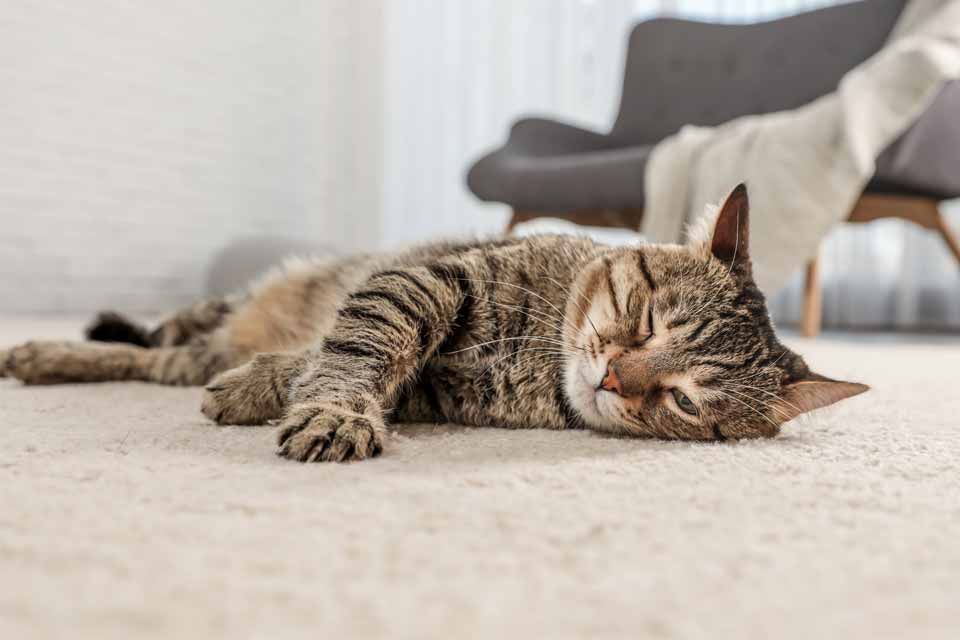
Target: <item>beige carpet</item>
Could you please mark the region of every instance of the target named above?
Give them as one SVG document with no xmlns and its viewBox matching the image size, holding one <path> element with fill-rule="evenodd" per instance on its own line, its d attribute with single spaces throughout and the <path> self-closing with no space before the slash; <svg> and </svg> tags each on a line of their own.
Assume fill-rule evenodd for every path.
<svg viewBox="0 0 960 640">
<path fill-rule="evenodd" d="M 960 638 L 960 340 L 953 338 L 856 338 L 839 335 L 791 343 L 822 371 L 871 383 L 876 390 L 786 430 L 777 440 L 731 444 L 687 444 L 613 439 L 586 433 L 426 427 L 406 428 L 393 435 L 383 458 L 357 464 L 301 466 L 274 457 L 272 429 L 214 427 L 199 414 L 200 391 L 127 384 L 28 388 L 0 379 L 0 637 L 463 638 L 789 638 Z M 71 335 L 71 324 L 0 321 L 0 345 L 33 335 Z"/>
</svg>

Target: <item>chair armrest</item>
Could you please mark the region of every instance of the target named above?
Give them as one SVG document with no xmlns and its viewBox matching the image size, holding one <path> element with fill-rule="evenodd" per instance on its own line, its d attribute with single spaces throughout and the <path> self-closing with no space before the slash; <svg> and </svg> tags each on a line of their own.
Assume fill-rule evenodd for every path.
<svg viewBox="0 0 960 640">
<path fill-rule="evenodd" d="M 544 156 L 600 150 L 614 146 L 609 136 L 555 120 L 536 117 L 528 117 L 516 121 L 512 126 L 505 147 L 533 156 Z"/>
</svg>

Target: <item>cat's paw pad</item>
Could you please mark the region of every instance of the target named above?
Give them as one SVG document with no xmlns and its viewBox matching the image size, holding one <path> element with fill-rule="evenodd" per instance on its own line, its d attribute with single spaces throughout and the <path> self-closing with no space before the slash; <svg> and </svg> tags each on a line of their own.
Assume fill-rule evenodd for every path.
<svg viewBox="0 0 960 640">
<path fill-rule="evenodd" d="M 276 375 L 269 359 L 258 355 L 251 362 L 218 375 L 206 386 L 201 408 L 202 413 L 218 424 L 245 425 L 259 425 L 281 416 L 286 400 L 286 388 Z"/>
<path fill-rule="evenodd" d="M 333 405 L 318 403 L 305 403 L 293 407 L 281 425 L 278 434 L 278 455 L 303 462 L 360 460 L 378 455 L 382 451 L 385 432 L 384 424 L 367 416 L 351 412 Z"/>
</svg>

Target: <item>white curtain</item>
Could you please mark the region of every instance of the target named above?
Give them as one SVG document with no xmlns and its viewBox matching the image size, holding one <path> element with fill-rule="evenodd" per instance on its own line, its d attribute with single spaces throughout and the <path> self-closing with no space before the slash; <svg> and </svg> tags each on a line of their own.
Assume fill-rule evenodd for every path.
<svg viewBox="0 0 960 640">
<path fill-rule="evenodd" d="M 465 169 L 479 154 L 503 141 L 510 123 L 522 114 L 538 113 L 602 130 L 611 125 L 619 99 L 626 36 L 634 22 L 662 13 L 708 20 L 739 22 L 763 20 L 837 3 L 833 0 L 481 0 L 472 1 L 388 0 L 385 13 L 385 95 L 383 212 L 380 238 L 387 247 L 436 235 L 487 234 L 502 230 L 508 212 L 505 207 L 478 203 L 463 186 Z M 824 246 L 822 271 L 825 288 L 824 315 L 826 326 L 940 328 L 960 326 L 960 271 L 936 235 L 900 221 L 882 221 L 863 226 L 844 226 L 833 233 Z M 799 319 L 800 292 L 799 277 L 786 289 L 770 301 L 776 318 L 787 325 Z M 947 211 L 960 227 L 960 207 Z"/>
<path fill-rule="evenodd" d="M 497 233 L 505 227 L 507 208 L 479 203 L 464 187 L 465 170 L 474 159 L 503 140 L 512 121 L 523 114 L 541 114 L 601 130 L 609 127 L 614 117 L 621 86 L 624 45 L 630 27 L 641 15 L 654 13 L 660 2 L 629 0 L 490 0 L 460 1 L 438 0 L 388 0 L 386 7 L 385 74 L 386 80 L 383 221 L 381 235 L 387 247 L 432 236 Z"/>
</svg>

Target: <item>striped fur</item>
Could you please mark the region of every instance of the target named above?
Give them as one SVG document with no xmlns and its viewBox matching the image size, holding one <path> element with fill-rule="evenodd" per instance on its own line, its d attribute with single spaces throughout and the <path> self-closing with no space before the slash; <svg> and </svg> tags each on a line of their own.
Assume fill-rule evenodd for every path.
<svg viewBox="0 0 960 640">
<path fill-rule="evenodd" d="M 383 450 L 386 422 L 439 421 L 518 428 L 584 428 L 635 436 L 692 439 L 723 439 L 774 435 L 791 417 L 865 390 L 862 385 L 832 381 L 810 372 L 801 358 L 777 341 L 761 294 L 750 277 L 746 190 L 739 187 L 719 210 L 712 235 L 689 246 L 606 247 L 583 238 L 550 236 L 455 244 L 439 243 L 395 255 L 363 256 L 340 262 L 293 261 L 231 299 L 204 302 L 176 315 L 150 333 L 112 315 L 110 336 L 146 337 L 147 345 L 104 343 L 29 343 L 0 354 L 0 369 L 30 384 L 132 379 L 171 384 L 208 384 L 202 411 L 223 424 L 260 424 L 279 419 L 278 453 L 300 461 L 363 459 Z"/>
</svg>

